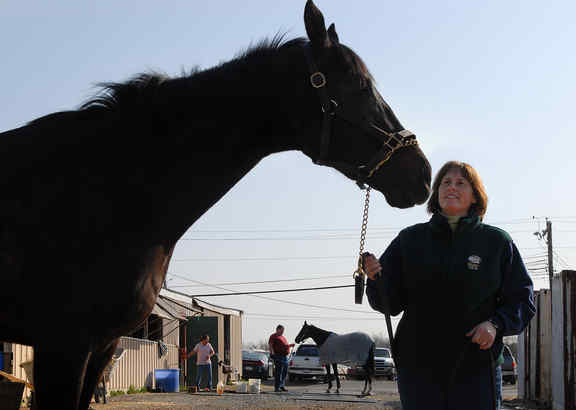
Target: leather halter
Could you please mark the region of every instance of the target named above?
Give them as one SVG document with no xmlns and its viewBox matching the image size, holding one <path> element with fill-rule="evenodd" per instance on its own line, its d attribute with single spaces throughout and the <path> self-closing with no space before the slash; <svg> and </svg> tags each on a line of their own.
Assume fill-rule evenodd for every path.
<svg viewBox="0 0 576 410">
<path fill-rule="evenodd" d="M 359 124 L 348 119 L 345 112 L 339 108 L 338 104 L 334 99 L 330 99 L 328 95 L 326 76 L 318 69 L 314 61 L 310 44 L 304 45 L 304 52 L 309 66 L 311 86 L 319 91 L 323 114 L 323 120 L 321 134 L 321 144 L 319 157 L 312 161 L 319 165 L 326 165 L 346 169 L 353 175 L 357 184 L 361 189 L 365 189 L 364 183 L 373 176 L 382 165 L 387 162 L 395 151 L 404 147 L 417 145 L 416 136 L 412 132 L 405 130 L 394 132 L 388 132 L 372 124 Z M 357 167 L 343 162 L 331 161 L 327 160 L 332 130 L 332 122 L 335 116 L 359 128 L 366 134 L 382 141 L 382 148 L 366 163 Z"/>
</svg>

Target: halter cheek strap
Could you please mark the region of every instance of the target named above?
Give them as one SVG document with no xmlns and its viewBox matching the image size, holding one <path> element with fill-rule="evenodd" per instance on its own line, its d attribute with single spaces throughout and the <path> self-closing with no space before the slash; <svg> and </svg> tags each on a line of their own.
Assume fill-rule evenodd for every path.
<svg viewBox="0 0 576 410">
<path fill-rule="evenodd" d="M 360 188 L 365 189 L 364 183 L 374 175 L 380 167 L 387 162 L 395 151 L 404 147 L 417 145 L 416 137 L 412 132 L 405 130 L 394 132 L 388 132 L 372 124 L 358 123 L 348 118 L 345 112 L 340 108 L 335 100 L 329 98 L 326 77 L 317 67 L 314 60 L 310 44 L 306 44 L 303 49 L 309 66 L 311 86 L 318 90 L 323 113 L 323 119 L 321 133 L 320 154 L 314 161 L 318 165 L 333 166 L 347 170 L 354 178 Z M 366 163 L 357 167 L 343 162 L 327 160 L 331 136 L 333 127 L 332 122 L 335 117 L 345 121 L 355 127 L 360 129 L 366 134 L 374 137 L 382 142 L 382 148 Z"/>
</svg>

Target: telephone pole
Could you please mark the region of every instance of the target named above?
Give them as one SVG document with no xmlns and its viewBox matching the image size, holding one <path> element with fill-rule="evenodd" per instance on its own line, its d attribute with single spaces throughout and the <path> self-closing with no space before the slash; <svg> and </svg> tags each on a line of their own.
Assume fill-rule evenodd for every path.
<svg viewBox="0 0 576 410">
<path fill-rule="evenodd" d="M 550 290 L 552 290 L 552 282 L 554 273 L 553 264 L 553 258 L 552 235 L 552 222 L 546 218 L 546 239 L 548 250 L 548 270 L 549 276 Z"/>
<path fill-rule="evenodd" d="M 553 262 L 553 253 L 552 230 L 552 223 L 546 216 L 546 229 L 541 231 L 534 232 L 534 236 L 535 234 L 539 240 L 543 240 L 547 243 L 548 269 L 549 282 L 550 292 L 552 289 L 552 285 L 554 273 Z"/>
</svg>

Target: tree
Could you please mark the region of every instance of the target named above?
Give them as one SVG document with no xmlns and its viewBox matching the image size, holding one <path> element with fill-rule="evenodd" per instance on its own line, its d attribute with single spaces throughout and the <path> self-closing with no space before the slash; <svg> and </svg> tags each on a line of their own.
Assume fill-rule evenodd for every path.
<svg viewBox="0 0 576 410">
<path fill-rule="evenodd" d="M 268 351 L 269 350 L 268 341 L 267 341 L 263 339 L 258 342 L 250 342 L 246 345 L 245 343 L 244 347 L 248 350 L 255 350 L 255 349 Z"/>
</svg>

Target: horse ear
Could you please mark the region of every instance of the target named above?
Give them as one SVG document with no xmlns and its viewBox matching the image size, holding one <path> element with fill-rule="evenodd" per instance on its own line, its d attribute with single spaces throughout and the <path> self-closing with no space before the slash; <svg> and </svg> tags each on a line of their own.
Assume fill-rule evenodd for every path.
<svg viewBox="0 0 576 410">
<path fill-rule="evenodd" d="M 304 13 L 305 28 L 309 39 L 313 46 L 321 48 L 330 46 L 330 41 L 325 26 L 324 18 L 322 13 L 315 5 L 312 0 L 307 0 Z"/>
<path fill-rule="evenodd" d="M 305 319 L 304 325 L 307 326 L 307 323 Z"/>
<path fill-rule="evenodd" d="M 339 44 L 339 40 L 338 35 L 336 31 L 334 23 L 332 23 L 329 28 L 327 32 L 328 34 L 328 36 L 332 44 L 336 45 Z"/>
</svg>

